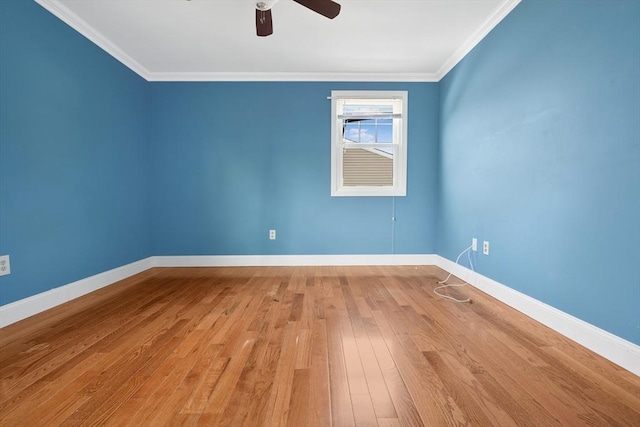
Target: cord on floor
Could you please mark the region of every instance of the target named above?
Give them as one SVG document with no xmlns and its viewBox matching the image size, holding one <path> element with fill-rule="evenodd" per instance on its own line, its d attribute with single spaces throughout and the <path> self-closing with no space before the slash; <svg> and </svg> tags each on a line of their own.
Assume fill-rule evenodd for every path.
<svg viewBox="0 0 640 427">
<path fill-rule="evenodd" d="M 450 284 L 446 282 L 451 278 L 452 274 L 451 272 L 444 280 L 436 282 L 442 285 L 433 289 L 434 293 L 439 296 L 443 298 L 451 300 L 455 302 L 462 303 L 473 303 L 473 301 L 470 297 L 463 300 L 452 297 L 438 292 L 439 289 L 443 289 L 451 287 L 463 287 L 467 285 L 467 283 L 455 284 Z M 460 259 L 464 253 L 467 253 L 469 264 L 472 271 L 475 271 L 472 260 L 471 256 L 471 252 L 472 246 L 470 246 L 460 253 L 456 259 L 455 263 L 458 264 Z"/>
</svg>

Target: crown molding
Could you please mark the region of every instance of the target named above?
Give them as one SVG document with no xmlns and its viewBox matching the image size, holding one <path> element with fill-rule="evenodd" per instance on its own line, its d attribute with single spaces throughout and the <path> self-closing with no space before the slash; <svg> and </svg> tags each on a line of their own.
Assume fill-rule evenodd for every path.
<svg viewBox="0 0 640 427">
<path fill-rule="evenodd" d="M 439 81 L 461 61 L 481 40 L 485 38 L 487 34 L 511 12 L 522 0 L 506 0 L 498 9 L 495 14 L 490 17 L 453 55 L 445 62 L 435 74 L 436 80 L 434 81 Z"/>
<path fill-rule="evenodd" d="M 91 26 L 85 21 L 57 0 L 33 0 L 37 3 L 106 52 L 114 58 L 146 80 L 148 80 L 149 71 L 107 38 Z"/>
<path fill-rule="evenodd" d="M 279 72 L 275 73 L 265 72 L 166 72 L 153 73 L 148 74 L 147 80 L 153 82 L 171 82 L 184 81 L 188 82 L 239 81 L 269 81 L 274 82 L 278 81 L 287 82 L 319 82 L 323 81 L 336 82 L 438 82 L 437 76 L 431 73 L 343 73 L 337 72 L 331 73 L 297 72 Z"/>
</svg>

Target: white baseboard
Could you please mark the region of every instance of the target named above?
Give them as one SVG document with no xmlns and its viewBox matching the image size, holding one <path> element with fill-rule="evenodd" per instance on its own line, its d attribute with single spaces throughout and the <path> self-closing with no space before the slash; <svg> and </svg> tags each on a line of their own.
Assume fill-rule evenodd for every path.
<svg viewBox="0 0 640 427">
<path fill-rule="evenodd" d="M 391 254 L 389 255 L 273 255 L 201 256 L 159 256 L 153 257 L 153 266 L 158 267 L 215 267 L 238 266 L 349 266 L 384 265 L 434 265 L 437 255 L 415 254 Z"/>
<path fill-rule="evenodd" d="M 0 307 L 0 328 L 4 327 L 114 283 L 132 276 L 153 267 L 211 267 L 234 266 L 269 266 L 340 265 L 432 265 L 435 261 L 435 255 L 413 255 L 270 255 L 262 256 L 258 255 L 244 256 L 161 256 L 151 257 L 64 285 Z"/>
<path fill-rule="evenodd" d="M 144 271 L 152 267 L 151 258 L 148 258 L 129 264 L 70 283 L 66 285 L 19 300 L 15 302 L 0 306 L 0 328 L 1 328 L 59 305 L 139 273 Z"/>
<path fill-rule="evenodd" d="M 154 267 L 212 267 L 235 266 L 328 266 L 367 265 L 435 265 L 456 276 L 482 291 L 635 374 L 640 376 L 640 346 L 634 344 L 495 281 L 438 255 L 426 254 L 409 254 L 405 255 L 286 255 L 214 256 L 158 256 L 148 258 L 71 283 L 0 307 L 0 328 L 16 322 Z"/>
<path fill-rule="evenodd" d="M 436 256 L 436 265 L 446 271 L 450 272 L 471 285 L 576 342 L 605 358 L 639 376 L 640 376 L 640 346 L 630 342 L 524 294 L 440 256 Z"/>
</svg>

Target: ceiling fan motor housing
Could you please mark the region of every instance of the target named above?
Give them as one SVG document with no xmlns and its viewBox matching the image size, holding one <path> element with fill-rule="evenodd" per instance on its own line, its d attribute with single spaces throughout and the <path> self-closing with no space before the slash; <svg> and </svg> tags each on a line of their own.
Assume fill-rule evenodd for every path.
<svg viewBox="0 0 640 427">
<path fill-rule="evenodd" d="M 263 11 L 271 9 L 273 6 L 278 0 L 264 0 L 256 3 L 256 8 L 259 10 Z"/>
<path fill-rule="evenodd" d="M 273 26 L 271 9 L 278 0 L 261 0 L 256 2 L 256 32 L 259 37 L 265 37 L 273 34 Z M 330 19 L 334 18 L 340 13 L 341 5 L 331 0 L 292 0 L 295 2 L 313 11 Z"/>
</svg>

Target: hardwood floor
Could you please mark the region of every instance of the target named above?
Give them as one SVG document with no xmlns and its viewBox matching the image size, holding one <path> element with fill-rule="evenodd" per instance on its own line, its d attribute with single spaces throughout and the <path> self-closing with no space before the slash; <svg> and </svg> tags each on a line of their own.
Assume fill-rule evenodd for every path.
<svg viewBox="0 0 640 427">
<path fill-rule="evenodd" d="M 64 426 L 87 425 L 136 426 L 438 426 L 640 426 L 640 378 L 609 362 L 469 286 L 451 291 L 452 295 L 472 297 L 474 304 L 459 304 L 437 297 L 432 291 L 445 272 L 436 267 L 287 267 L 154 269 L 0 330 L 0 426 Z"/>
</svg>

